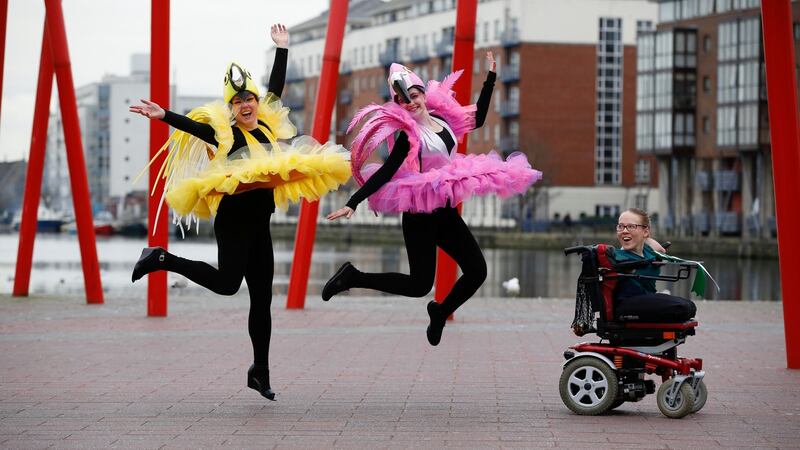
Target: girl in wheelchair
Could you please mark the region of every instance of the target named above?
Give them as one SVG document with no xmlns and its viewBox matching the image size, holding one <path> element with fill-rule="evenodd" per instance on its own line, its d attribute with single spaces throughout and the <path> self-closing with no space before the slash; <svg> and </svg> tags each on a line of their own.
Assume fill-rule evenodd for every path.
<svg viewBox="0 0 800 450">
<path fill-rule="evenodd" d="M 694 317 L 696 310 L 695 304 L 689 299 L 656 292 L 655 280 L 651 278 L 620 278 L 613 292 L 615 319 L 622 321 L 661 322 L 682 322 Z M 665 253 L 665 249 L 651 237 L 649 215 L 639 208 L 629 208 L 620 215 L 616 229 L 620 248 L 613 250 L 614 265 L 619 268 L 634 267 L 629 272 L 650 277 L 657 277 L 660 273 L 660 267 L 649 263 L 662 260 L 656 252 Z"/>
</svg>

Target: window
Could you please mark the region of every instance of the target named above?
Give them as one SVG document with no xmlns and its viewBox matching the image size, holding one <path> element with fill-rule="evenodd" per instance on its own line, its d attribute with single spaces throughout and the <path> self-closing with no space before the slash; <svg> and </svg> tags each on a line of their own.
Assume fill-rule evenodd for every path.
<svg viewBox="0 0 800 450">
<path fill-rule="evenodd" d="M 698 14 L 701 15 L 708 15 L 714 12 L 714 0 L 700 0 Z"/>
<path fill-rule="evenodd" d="M 703 134 L 708 134 L 710 131 L 710 118 L 707 116 L 703 116 L 702 121 Z"/>
<path fill-rule="evenodd" d="M 648 202 L 648 194 L 644 193 L 642 194 L 636 194 L 634 197 L 634 203 L 635 207 L 646 211 L 647 210 L 649 209 L 647 204 Z M 649 181 L 646 182 L 649 183 Z"/>
<path fill-rule="evenodd" d="M 709 35 L 704 35 L 703 40 L 703 51 L 707 53 L 712 51 L 713 42 L 711 36 Z"/>
<path fill-rule="evenodd" d="M 711 90 L 711 81 L 709 76 L 704 76 L 703 79 L 703 92 L 708 94 Z"/>
<path fill-rule="evenodd" d="M 653 30 L 653 22 L 648 20 L 638 20 L 636 21 L 637 27 L 637 33 L 647 32 Z"/>
<path fill-rule="evenodd" d="M 731 146 L 735 145 L 736 133 L 736 106 L 719 106 L 717 110 L 717 145 L 722 146 Z"/>
<path fill-rule="evenodd" d="M 653 149 L 653 139 L 654 115 L 651 113 L 639 113 L 637 116 L 637 120 L 636 124 L 637 128 L 637 138 L 636 147 L 638 151 L 648 151 Z"/>
<path fill-rule="evenodd" d="M 622 42 L 621 37 L 622 19 L 618 18 L 602 17 L 599 21 L 599 37 L 596 52 L 597 67 L 595 129 L 595 183 L 599 185 L 607 184 L 616 185 L 621 184 L 621 107 L 620 103 L 622 78 Z"/>
<path fill-rule="evenodd" d="M 636 162 L 635 169 L 635 182 L 641 184 L 646 184 L 650 182 L 650 161 L 645 159 L 641 159 Z"/>
<path fill-rule="evenodd" d="M 659 3 L 659 13 L 658 17 L 660 22 L 669 22 L 673 21 L 677 19 L 676 10 L 679 5 L 677 1 L 673 0 L 667 0 Z"/>
<path fill-rule="evenodd" d="M 759 17 L 730 20 L 719 25 L 718 33 L 719 37 L 718 58 L 717 100 L 718 104 L 716 129 L 717 133 L 717 145 L 723 147 L 742 146 L 753 147 L 758 145 L 759 116 L 758 101 L 762 99 L 764 87 L 763 79 L 764 68 L 761 62 L 761 34 Z M 736 8 L 749 8 L 758 3 L 748 0 L 737 0 L 732 4 Z"/>
</svg>

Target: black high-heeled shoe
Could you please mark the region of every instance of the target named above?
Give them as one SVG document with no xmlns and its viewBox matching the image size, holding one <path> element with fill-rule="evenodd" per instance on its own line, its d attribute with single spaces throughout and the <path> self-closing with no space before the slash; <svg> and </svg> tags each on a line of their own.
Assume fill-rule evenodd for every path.
<svg viewBox="0 0 800 450">
<path fill-rule="evenodd" d="M 350 282 L 353 272 L 356 270 L 350 262 L 345 262 L 330 279 L 325 285 L 322 290 L 321 295 L 323 301 L 327 301 L 335 295 L 349 289 L 350 287 Z"/>
<path fill-rule="evenodd" d="M 264 397 L 271 401 L 275 401 L 276 393 L 270 388 L 269 371 L 268 367 L 260 365 L 252 364 L 248 370 L 247 385 L 248 387 L 257 391 Z"/>
<path fill-rule="evenodd" d="M 441 311 L 441 307 L 436 301 L 430 301 L 427 306 L 427 310 L 430 320 L 430 322 L 426 330 L 426 334 L 428 341 L 432 346 L 436 346 L 440 343 L 443 330 L 446 324 L 447 316 Z"/>
<path fill-rule="evenodd" d="M 143 249 L 140 257 L 134 267 L 131 279 L 134 282 L 140 279 L 147 274 L 162 269 L 167 255 L 167 251 L 160 247 L 148 247 Z"/>
</svg>

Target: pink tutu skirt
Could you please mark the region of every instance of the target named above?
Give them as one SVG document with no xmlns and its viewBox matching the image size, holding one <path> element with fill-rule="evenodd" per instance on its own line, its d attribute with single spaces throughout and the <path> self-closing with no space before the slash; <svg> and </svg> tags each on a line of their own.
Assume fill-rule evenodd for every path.
<svg viewBox="0 0 800 450">
<path fill-rule="evenodd" d="M 454 206 L 472 197 L 493 194 L 505 198 L 526 192 L 528 188 L 542 177 L 542 172 L 532 169 L 525 154 L 520 152 L 513 153 L 504 161 L 495 151 L 485 154 L 454 155 L 448 165 L 423 172 L 399 172 L 387 183 L 368 198 L 371 210 L 387 213 L 411 212 L 416 213 L 426 213 L 449 205 Z M 368 179 L 381 165 L 369 164 L 362 169 L 363 179 Z"/>
</svg>

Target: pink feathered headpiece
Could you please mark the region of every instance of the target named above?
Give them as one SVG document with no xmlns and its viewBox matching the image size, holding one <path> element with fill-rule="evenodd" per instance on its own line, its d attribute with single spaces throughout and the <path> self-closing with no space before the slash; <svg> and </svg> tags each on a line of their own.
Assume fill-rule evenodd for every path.
<svg viewBox="0 0 800 450">
<path fill-rule="evenodd" d="M 406 90 L 412 87 L 416 87 L 425 92 L 425 85 L 419 76 L 406 66 L 396 63 L 390 65 L 389 71 L 388 84 L 391 92 L 395 81 L 401 81 Z"/>
</svg>

